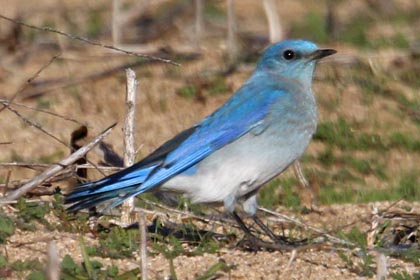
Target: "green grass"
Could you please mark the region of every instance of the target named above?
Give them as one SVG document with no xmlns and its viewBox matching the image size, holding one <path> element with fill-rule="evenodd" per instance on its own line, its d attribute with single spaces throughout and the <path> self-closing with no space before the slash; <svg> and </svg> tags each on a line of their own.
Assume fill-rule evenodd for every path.
<svg viewBox="0 0 420 280">
<path fill-rule="evenodd" d="M 337 122 L 329 121 L 318 124 L 318 128 L 313 138 L 315 140 L 321 141 L 327 144 L 333 145 L 338 147 L 344 150 L 361 150 L 365 151 L 370 150 L 383 150 L 385 147 L 381 137 L 377 134 L 373 133 L 367 133 L 359 131 L 356 131 L 358 125 L 349 123 L 343 118 L 339 118 Z"/>
<path fill-rule="evenodd" d="M 119 274 L 119 270 L 117 266 L 113 265 L 107 266 L 106 267 L 101 263 L 97 261 L 91 261 L 91 267 L 89 271 L 87 269 L 85 264 L 78 264 L 73 260 L 71 256 L 65 255 L 62 261 L 61 266 L 61 272 L 60 279 L 66 280 L 81 279 L 103 279 L 132 280 L 139 279 L 138 276 L 140 273 L 140 269 L 138 268 L 132 270 L 121 274 Z"/>
<path fill-rule="evenodd" d="M 4 215 L 0 212 L 0 244 L 2 244 L 6 243 L 8 237 L 12 236 L 13 235 L 15 231 L 15 227 L 14 223 L 12 219 Z"/>
<path fill-rule="evenodd" d="M 350 150 L 371 151 L 379 152 L 394 148 L 410 152 L 420 152 L 420 141 L 415 133 L 405 134 L 401 132 L 394 132 L 388 136 L 384 136 L 374 133 L 363 132 L 359 124 L 356 123 L 352 124 L 343 118 L 340 118 L 336 121 L 327 121 L 319 124 L 317 131 L 314 136 L 314 141 L 320 141 L 328 145 L 324 153 L 321 153 L 319 157 L 320 162 L 327 166 L 331 165 L 333 163 L 335 156 L 330 146 L 335 146 L 343 150 L 350 151 Z"/>
<path fill-rule="evenodd" d="M 195 85 L 187 84 L 177 90 L 177 94 L 182 97 L 187 98 L 195 98 L 198 91 L 198 90 Z"/>
<path fill-rule="evenodd" d="M 328 42 L 328 37 L 326 25 L 325 16 L 317 12 L 311 11 L 304 17 L 304 20 L 292 24 L 291 29 L 291 33 L 294 37 L 299 38 L 305 38 L 321 44 Z"/>
<path fill-rule="evenodd" d="M 411 274 L 410 274 L 406 271 L 400 271 L 402 272 L 390 273 L 390 277 L 395 280 L 420 280 L 420 272 L 414 272 Z"/>
<path fill-rule="evenodd" d="M 88 37 L 94 38 L 99 36 L 101 33 L 104 26 L 104 23 L 102 9 L 90 9 L 88 13 L 88 19 L 86 24 Z"/>
<path fill-rule="evenodd" d="M 99 233 L 99 246 L 95 248 L 91 248 L 89 253 L 92 255 L 97 255 L 105 258 L 122 259 L 127 257 L 131 257 L 133 252 L 139 249 L 138 243 L 140 238 L 139 230 L 135 229 L 124 229 L 117 227 L 112 227 L 109 232 L 103 232 Z"/>
<path fill-rule="evenodd" d="M 273 180 L 263 187 L 259 193 L 258 197 L 258 201 L 261 206 L 269 208 L 272 208 L 278 205 L 283 205 L 290 208 L 297 209 L 300 207 L 301 203 L 300 199 L 297 193 L 295 192 L 297 184 L 295 176 L 287 178 L 278 178 Z"/>
<path fill-rule="evenodd" d="M 43 155 L 39 157 L 36 161 L 36 162 L 41 163 L 49 164 L 58 162 L 60 160 L 65 156 L 64 151 L 60 150 L 56 150 L 56 151 L 48 155 Z"/>
<path fill-rule="evenodd" d="M 324 180 L 325 186 L 321 188 L 319 196 L 320 202 L 324 204 L 343 203 L 365 203 L 377 201 L 394 201 L 402 199 L 409 201 L 416 201 L 420 200 L 420 190 L 418 187 L 420 184 L 420 175 L 415 170 L 402 175 L 396 184 L 385 189 L 379 189 L 368 186 L 361 182 L 360 187 L 357 189 L 351 188 L 348 183 L 342 183 L 344 182 L 348 182 L 348 178 L 339 177 L 335 178 L 335 181 L 328 178 Z"/>
</svg>

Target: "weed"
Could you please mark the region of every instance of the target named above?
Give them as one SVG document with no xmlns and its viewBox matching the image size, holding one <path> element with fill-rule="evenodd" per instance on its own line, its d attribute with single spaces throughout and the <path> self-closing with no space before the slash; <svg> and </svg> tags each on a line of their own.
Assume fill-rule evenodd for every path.
<svg viewBox="0 0 420 280">
<path fill-rule="evenodd" d="M 205 1 L 204 10 L 204 16 L 209 18 L 213 20 L 223 20 L 226 18 L 226 14 L 225 11 L 221 10 L 219 6 L 214 3 L 210 1 Z"/>
<path fill-rule="evenodd" d="M 9 265 L 9 269 L 15 272 L 23 278 L 24 273 L 29 271 L 32 278 L 30 279 L 46 279 L 44 278 L 39 278 L 44 268 L 44 265 L 37 259 L 29 259 L 25 260 L 18 260 Z M 34 277 L 38 277 L 38 278 L 34 278 Z"/>
<path fill-rule="evenodd" d="M 356 227 L 352 227 L 350 231 L 347 233 L 340 232 L 339 235 L 340 236 L 344 239 L 349 241 L 355 244 L 357 244 L 357 246 L 362 248 L 366 248 L 367 244 L 366 234 L 360 231 L 360 229 Z"/>
<path fill-rule="evenodd" d="M 196 87 L 196 86 L 188 84 L 178 89 L 177 94 L 181 96 L 181 97 L 188 98 L 195 98 L 198 91 Z"/>
<path fill-rule="evenodd" d="M 332 147 L 330 145 L 326 145 L 326 147 L 324 151 L 318 155 L 317 160 L 326 167 L 329 167 L 333 165 L 336 161 Z"/>
<path fill-rule="evenodd" d="M 396 193 L 399 199 L 404 199 L 410 201 L 416 201 L 420 200 L 420 178 L 419 173 L 415 171 L 413 171 L 403 175 L 399 182 L 398 186 L 396 187 L 394 192 Z"/>
<path fill-rule="evenodd" d="M 229 86 L 227 85 L 225 80 L 223 77 L 219 76 L 210 81 L 208 88 L 208 95 L 210 95 L 210 96 L 224 93 L 230 90 Z"/>
<path fill-rule="evenodd" d="M 88 221 L 89 217 L 88 214 L 80 213 L 77 214 L 77 217 L 73 214 L 68 213 L 64 207 L 64 200 L 62 195 L 58 193 L 54 195 L 54 199 L 52 203 L 52 207 L 50 209 L 54 214 L 61 222 L 57 225 L 55 225 L 56 229 L 58 230 L 76 233 L 84 233 L 89 231 L 88 225 Z"/>
<path fill-rule="evenodd" d="M 56 151 L 49 155 L 46 155 L 40 156 L 37 162 L 42 163 L 49 164 L 54 163 L 61 159 L 65 156 L 64 152 L 61 150 L 56 150 Z"/>
<path fill-rule="evenodd" d="M 420 140 L 416 139 L 410 134 L 411 135 L 404 134 L 400 132 L 393 132 L 389 138 L 389 142 L 388 146 L 392 148 L 398 148 L 403 149 L 407 151 L 414 152 L 420 152 Z"/>
<path fill-rule="evenodd" d="M 218 274 L 219 271 L 228 272 L 230 272 L 234 267 L 233 265 L 229 265 L 222 259 L 217 262 L 217 263 L 213 265 L 201 276 L 196 277 L 196 280 L 200 280 L 215 279 L 220 277 L 221 275 Z"/>
<path fill-rule="evenodd" d="M 401 271 L 403 272 L 390 273 L 390 277 L 395 280 L 420 280 L 420 272 L 415 272 L 412 274 L 410 274 L 406 271 Z"/>
<path fill-rule="evenodd" d="M 91 265 L 89 273 L 85 265 L 78 265 L 69 255 L 65 255 L 61 264 L 61 279 L 65 280 L 82 279 L 108 279 L 110 278 L 115 279 L 119 279 L 132 280 L 137 279 L 140 272 L 138 268 L 132 270 L 121 274 L 119 274 L 118 267 L 113 265 L 107 266 L 104 270 L 103 264 L 97 261 L 89 261 Z"/>
<path fill-rule="evenodd" d="M 314 140 L 318 140 L 329 144 L 334 145 L 344 150 L 383 150 L 385 146 L 381 137 L 377 134 L 371 134 L 360 132 L 356 133 L 353 127 L 343 118 L 339 118 L 337 122 L 325 122 L 318 125 L 318 129 L 314 136 Z"/>
<path fill-rule="evenodd" d="M 99 246 L 96 251 L 91 251 L 92 254 L 97 254 L 103 257 L 107 257 L 117 259 L 119 259 L 132 256 L 132 253 L 138 249 L 137 241 L 139 240 L 139 231 L 136 229 L 123 229 L 118 227 L 114 227 L 108 232 L 110 233 L 102 232 L 99 235 Z"/>
<path fill-rule="evenodd" d="M 7 238 L 14 234 L 15 230 L 15 226 L 12 220 L 8 217 L 1 214 L 0 215 L 0 244 L 4 244 L 6 242 Z"/>
<path fill-rule="evenodd" d="M 274 180 L 269 183 L 259 192 L 259 196 L 258 200 L 261 205 L 268 208 L 272 208 L 277 205 L 283 205 L 287 207 L 296 208 L 300 207 L 301 203 L 299 196 L 293 190 L 293 186 L 297 185 L 296 179 L 293 177 L 288 177 L 290 178 L 282 179 L 279 178 Z M 276 191 L 279 187 L 281 186 L 280 190 Z"/>
<path fill-rule="evenodd" d="M 87 32 L 89 37 L 96 37 L 101 33 L 102 29 L 103 25 L 104 26 L 102 17 L 100 9 L 93 9 L 89 11 L 89 15 L 87 25 Z"/>
<path fill-rule="evenodd" d="M 339 188 L 339 185 L 335 184 L 327 183 L 324 187 L 320 189 L 319 198 L 320 202 L 324 204 L 341 203 L 347 203 L 351 201 L 352 201 L 355 192 L 351 189 L 347 187 Z"/>
<path fill-rule="evenodd" d="M 344 167 L 342 168 L 341 168 L 330 178 L 335 182 L 342 183 L 348 181 L 356 181 L 360 180 L 356 176 L 352 174 L 348 168 Z"/>
<path fill-rule="evenodd" d="M 320 43 L 324 43 L 328 41 L 328 37 L 325 18 L 322 14 L 314 12 L 310 12 L 304 17 L 305 21 L 298 22 L 292 25 L 291 29 L 292 29 L 291 33 L 298 37 L 307 38 Z"/>
<path fill-rule="evenodd" d="M 25 222 L 29 222 L 35 220 L 43 220 L 45 215 L 47 212 L 47 208 L 44 204 L 32 202 L 26 202 L 25 198 L 20 198 L 16 206 L 19 212 L 19 217 L 21 217 Z"/>
<path fill-rule="evenodd" d="M 366 33 L 369 27 L 372 23 L 372 19 L 364 15 L 360 15 L 355 18 L 338 34 L 337 39 L 340 41 L 353 44 L 353 45 L 361 47 L 368 48 L 372 47 L 371 41 L 368 38 Z"/>
<path fill-rule="evenodd" d="M 360 262 L 353 262 L 352 258 L 348 256 L 344 253 L 339 251 L 338 255 L 345 263 L 347 268 L 352 272 L 358 275 L 359 276 L 366 276 L 371 277 L 374 275 L 375 271 L 374 264 L 374 260 L 373 256 L 370 255 L 363 251 L 361 251 L 360 253 L 359 251 L 360 259 L 361 257 Z"/>
<path fill-rule="evenodd" d="M 361 159 L 358 159 L 354 157 L 349 157 L 346 162 L 353 168 L 358 172 L 362 174 L 371 174 L 373 170 L 372 169 L 370 164 L 369 161 Z"/>
</svg>

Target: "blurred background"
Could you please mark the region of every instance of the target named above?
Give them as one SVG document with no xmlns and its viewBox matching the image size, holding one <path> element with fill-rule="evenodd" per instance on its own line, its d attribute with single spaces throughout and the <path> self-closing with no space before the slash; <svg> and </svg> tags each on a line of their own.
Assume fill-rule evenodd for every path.
<svg viewBox="0 0 420 280">
<path fill-rule="evenodd" d="M 125 114 L 126 68 L 133 68 L 138 78 L 136 143 L 138 161 L 176 134 L 200 120 L 225 102 L 243 83 L 252 72 L 259 56 L 270 43 L 289 38 L 312 40 L 320 46 L 337 49 L 338 53 L 319 63 L 314 80 L 314 89 L 319 109 L 319 121 L 317 133 L 300 161 L 310 188 L 302 188 L 292 170 L 288 170 L 263 188 L 258 197 L 259 204 L 277 212 L 271 215 L 259 214 L 283 236 L 295 238 L 317 238 L 321 233 L 278 218 L 277 213 L 285 213 L 362 248 L 419 243 L 419 218 L 410 212 L 419 211 L 420 189 L 420 2 L 416 0 L 164 0 L 65 1 L 43 0 L 0 0 L 0 171 L 0 193 L 15 189 L 70 153 L 70 146 L 79 147 L 113 123 L 119 123 L 101 147 L 90 152 L 87 159 L 96 164 L 104 163 L 104 147 L 119 155 L 123 154 L 123 126 Z M 109 232 L 97 232 L 88 227 L 86 215 L 68 216 L 63 208 L 61 195 L 51 196 L 59 190 L 77 184 L 77 177 L 87 175 L 70 169 L 30 192 L 16 204 L 0 208 L 0 251 L 0 278 L 22 279 L 37 273 L 43 275 L 47 242 L 57 241 L 60 259 L 64 277 L 82 276 L 88 280 L 95 273 L 108 280 L 125 270 L 132 274 L 122 279 L 137 279 L 139 233 L 114 228 Z M 358 253 L 341 245 L 335 252 L 336 244 L 319 250 L 300 251 L 295 263 L 293 254 L 276 252 L 249 253 L 230 245 L 215 240 L 203 241 L 190 247 L 173 238 L 160 242 L 153 240 L 148 243 L 150 269 L 158 279 L 176 279 L 175 269 L 181 279 L 205 274 L 208 269 L 233 279 L 278 279 L 286 273 L 294 279 L 365 279 L 376 274 L 373 250 Z M 389 259 L 389 270 L 400 271 L 392 279 L 418 279 L 419 250 Z M 166 211 L 165 217 L 184 225 L 230 234 L 237 230 L 225 221 L 222 225 L 212 218 L 210 223 L 199 222 L 176 212 Z M 388 215 L 414 223 L 396 228 L 378 217 L 396 204 L 409 214 Z M 108 49 L 105 45 L 169 60 L 179 65 Z M 163 210 L 149 207 L 148 224 Z M 90 168 L 86 179 L 92 180 L 105 176 Z M 89 256 L 101 261 L 89 267 Z M 198 215 L 203 215 L 203 208 L 191 208 Z"/>
<path fill-rule="evenodd" d="M 338 49 L 338 54 L 319 64 L 316 74 L 314 88 L 319 107 L 319 127 L 314 139 L 301 161 L 304 172 L 312 188 L 311 200 L 299 194 L 297 179 L 292 172 L 287 172 L 263 189 L 259 199 L 261 204 L 268 207 L 280 205 L 299 208 L 307 205 L 404 199 L 420 200 L 420 94 L 420 2 L 413 0 L 351 0 L 331 1 L 243 0 L 239 1 L 205 0 L 154 1 L 140 0 L 92 1 L 0 1 L 2 15 L 40 27 L 47 27 L 124 49 L 171 60 L 181 66 L 133 56 L 74 40 L 58 34 L 27 27 L 2 19 L 0 26 L 0 97 L 3 101 L 14 100 L 9 109 L 0 111 L 0 163 L 55 163 L 69 153 L 71 133 L 83 123 L 88 127 L 89 136 L 95 135 L 114 122 L 119 124 L 107 141 L 117 153 L 122 154 L 122 127 L 125 111 L 125 68 L 131 67 L 136 71 L 139 82 L 136 139 L 139 150 L 139 160 L 172 136 L 195 123 L 221 105 L 250 75 L 260 54 L 270 43 L 287 38 L 300 38 L 314 41 L 320 46 Z M 30 178 L 45 167 L 19 168 L 4 166 L 0 171 L 0 183 L 22 181 Z M 74 122 L 44 112 L 51 112 L 78 121 Z M 92 161 L 100 160 L 100 153 L 91 153 Z M 97 178 L 101 175 L 89 170 L 89 178 Z"/>
</svg>

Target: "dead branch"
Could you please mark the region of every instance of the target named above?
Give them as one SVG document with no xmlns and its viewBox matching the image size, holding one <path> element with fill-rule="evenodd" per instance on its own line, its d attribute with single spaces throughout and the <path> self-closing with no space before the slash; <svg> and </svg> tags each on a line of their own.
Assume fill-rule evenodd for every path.
<svg viewBox="0 0 420 280">
<path fill-rule="evenodd" d="M 201 40 L 203 36 L 204 25 L 203 14 L 203 0 L 195 0 L 195 44 L 197 48 L 199 48 Z"/>
<path fill-rule="evenodd" d="M 91 45 L 113 50 L 119 52 L 129 55 L 145 58 L 162 62 L 178 66 L 181 65 L 168 59 L 164 59 L 159 57 L 148 55 L 138 53 L 125 50 L 114 46 L 108 45 L 98 41 L 94 41 L 80 36 L 74 35 L 49 27 L 40 27 L 36 26 L 17 20 L 8 17 L 0 14 L 0 18 L 32 29 L 48 32 L 55 33 L 68 38 L 74 40 L 80 41 Z"/>
<path fill-rule="evenodd" d="M 7 204 L 11 201 L 16 199 L 20 197 L 30 190 L 46 181 L 49 177 L 50 178 L 82 157 L 104 138 L 110 133 L 112 129 L 117 124 L 113 124 L 93 139 L 87 144 L 72 154 L 46 170 L 21 187 L 0 200 L 0 204 Z"/>
<path fill-rule="evenodd" d="M 264 0 L 263 3 L 264 8 L 269 26 L 269 33 L 270 43 L 274 43 L 279 41 L 282 39 L 283 35 L 282 28 L 280 20 L 277 9 L 276 8 L 276 4 L 274 0 Z"/>
<path fill-rule="evenodd" d="M 66 146 L 68 146 L 67 144 L 57 137 L 43 128 L 42 127 L 42 126 L 32 121 L 25 117 L 20 113 L 18 111 L 11 107 L 9 102 L 4 100 L 0 100 L 0 103 L 4 105 L 6 109 L 7 109 L 16 115 L 27 124 L 39 130 L 50 137 L 54 139 L 60 143 Z"/>
<path fill-rule="evenodd" d="M 121 42 L 121 21 L 120 4 L 120 0 L 113 0 L 112 3 L 112 40 L 114 45 L 116 46 L 120 44 Z"/>
<path fill-rule="evenodd" d="M 13 105 L 25 108 L 31 110 L 43 113 L 57 117 L 61 119 L 75 123 L 81 125 L 86 125 L 81 122 L 75 119 L 58 114 L 54 112 L 30 106 L 17 102 L 13 102 L 9 100 L 0 99 L 0 102 L 6 102 L 10 105 Z"/>
<path fill-rule="evenodd" d="M 304 228 L 304 229 L 313 231 L 324 236 L 329 240 L 334 243 L 345 245 L 353 247 L 355 246 L 355 244 L 351 242 L 335 237 L 319 229 L 306 224 L 296 219 L 294 219 L 280 213 L 278 213 L 262 207 L 259 207 L 258 210 L 269 214 L 282 219 L 285 220 L 289 221 L 298 226 Z"/>
<path fill-rule="evenodd" d="M 141 239 L 140 244 L 141 267 L 142 275 L 141 279 L 143 279 L 147 280 L 148 276 L 147 257 L 147 243 L 146 228 L 145 215 L 142 209 L 140 209 L 138 213 L 139 219 L 138 224 L 139 222 L 139 227 Z"/>
<path fill-rule="evenodd" d="M 124 130 L 124 166 L 128 167 L 134 164 L 135 160 L 135 146 L 134 142 L 135 138 L 135 117 L 137 85 L 136 74 L 132 69 L 127 69 L 126 72 L 127 79 L 126 98 L 126 112 Z M 134 197 L 131 197 L 122 204 L 121 212 L 122 211 L 121 219 L 121 223 L 126 226 L 132 223 L 132 215 L 134 212 Z"/>
<path fill-rule="evenodd" d="M 35 163 L 15 162 L 9 162 L 3 163 L 5 162 L 1 163 L 0 164 L 0 168 L 5 167 L 3 168 L 12 167 L 18 167 L 31 169 L 46 168 L 53 166 L 54 164 Z M 113 166 L 109 166 L 105 165 L 105 166 L 100 165 L 96 166 L 89 164 L 82 164 L 80 165 L 75 165 L 75 168 L 98 169 L 105 171 L 118 171 L 122 169 L 121 167 Z"/>
<path fill-rule="evenodd" d="M 227 0 L 227 17 L 228 23 L 227 21 L 228 28 L 227 33 L 228 31 L 227 38 L 227 48 L 228 56 L 231 62 L 232 62 L 237 58 L 238 54 L 238 48 L 237 35 L 236 33 L 237 29 L 235 16 L 234 7 L 234 1 L 232 0 Z"/>
<path fill-rule="evenodd" d="M 59 250 L 57 245 L 55 241 L 53 240 L 48 243 L 47 248 L 47 265 L 46 269 L 47 279 L 50 280 L 59 280 L 60 278 L 60 263 Z"/>
<path fill-rule="evenodd" d="M 19 90 L 17 90 L 7 102 L 8 103 L 3 103 L 3 108 L 0 108 L 0 112 L 9 107 L 10 105 L 16 97 L 26 89 L 28 85 L 30 85 L 33 81 L 35 79 L 40 75 L 42 71 L 43 71 L 53 63 L 59 56 L 60 55 L 55 55 L 57 56 L 54 56 L 44 65 L 39 69 L 28 79 L 27 79 L 26 83 L 21 86 Z"/>
<path fill-rule="evenodd" d="M 29 99 L 38 97 L 46 93 L 52 92 L 52 91 L 69 87 L 87 82 L 95 81 L 109 77 L 119 73 L 123 70 L 129 68 L 133 68 L 141 66 L 148 64 L 154 63 L 154 61 L 142 61 L 138 61 L 127 63 L 102 71 L 76 78 L 74 78 L 70 81 L 66 78 L 51 79 L 45 80 L 40 81 L 36 83 L 32 83 L 30 88 L 26 89 L 22 92 L 23 99 Z M 190 61 L 198 58 L 201 55 L 197 53 L 183 53 L 173 52 L 172 50 L 164 49 L 160 49 L 158 53 L 179 57 L 179 60 L 186 61 Z"/>
</svg>

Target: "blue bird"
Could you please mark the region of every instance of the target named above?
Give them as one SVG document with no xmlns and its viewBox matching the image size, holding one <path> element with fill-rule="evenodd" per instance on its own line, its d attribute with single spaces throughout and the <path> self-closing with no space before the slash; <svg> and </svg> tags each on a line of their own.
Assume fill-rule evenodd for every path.
<svg viewBox="0 0 420 280">
<path fill-rule="evenodd" d="M 239 90 L 221 107 L 198 123 L 180 133 L 139 162 L 130 167 L 95 182 L 86 183 L 76 187 L 71 193 L 66 196 L 65 203 L 70 204 L 69 211 L 76 211 L 110 201 L 107 209 L 117 206 L 127 199 L 151 190 L 158 191 L 182 193 L 194 203 L 223 203 L 226 210 L 231 213 L 245 232 L 250 234 L 249 230 L 234 210 L 238 202 L 242 205 L 244 212 L 253 217 L 257 224 L 274 239 L 275 237 L 257 217 L 256 212 L 258 207 L 256 197 L 257 193 L 262 186 L 283 171 L 303 154 L 311 139 L 317 124 L 317 108 L 312 89 L 312 80 L 316 64 L 319 59 L 337 53 L 332 49 L 320 49 L 312 42 L 301 40 L 287 40 L 271 46 L 264 52 L 251 76 Z"/>
</svg>

